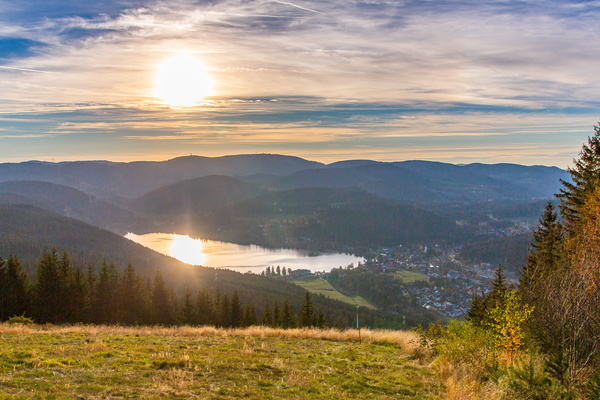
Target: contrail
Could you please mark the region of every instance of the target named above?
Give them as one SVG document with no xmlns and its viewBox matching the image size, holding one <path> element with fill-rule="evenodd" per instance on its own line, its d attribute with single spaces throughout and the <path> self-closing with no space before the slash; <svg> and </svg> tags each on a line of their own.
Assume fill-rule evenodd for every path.
<svg viewBox="0 0 600 400">
<path fill-rule="evenodd" d="M 20 71 L 28 72 L 45 73 L 55 73 L 57 72 L 39 70 L 23 68 L 15 67 L 0 66 L 0 69 L 4 69 Z"/>
<path fill-rule="evenodd" d="M 273 0 L 274 2 L 285 5 L 289 5 L 303 10 L 315 13 L 322 14 L 323 14 L 322 12 L 311 9 L 289 2 L 280 1 L 276 0 Z"/>
</svg>

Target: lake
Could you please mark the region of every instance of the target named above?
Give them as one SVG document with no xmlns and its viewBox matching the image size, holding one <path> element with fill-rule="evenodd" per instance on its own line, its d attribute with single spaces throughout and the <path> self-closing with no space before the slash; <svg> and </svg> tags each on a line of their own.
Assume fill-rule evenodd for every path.
<svg viewBox="0 0 600 400">
<path fill-rule="evenodd" d="M 327 253 L 315 255 L 311 254 L 307 251 L 290 249 L 270 249 L 255 245 L 241 245 L 232 243 L 194 238 L 184 235 L 169 233 L 152 233 L 141 235 L 127 233 L 126 238 L 162 254 L 170 256 L 188 264 L 230 269 L 240 272 L 262 273 L 269 266 L 274 267 L 279 266 L 294 269 L 307 269 L 313 271 L 329 271 L 334 268 L 351 264 L 365 263 L 363 258 L 341 253 Z"/>
</svg>

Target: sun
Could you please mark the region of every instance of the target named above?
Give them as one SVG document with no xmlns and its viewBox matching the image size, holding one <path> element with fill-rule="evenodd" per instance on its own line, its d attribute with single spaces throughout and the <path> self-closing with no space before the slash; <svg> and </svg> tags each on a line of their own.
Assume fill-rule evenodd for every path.
<svg viewBox="0 0 600 400">
<path fill-rule="evenodd" d="M 198 58 L 190 54 L 178 54 L 167 59 L 160 64 L 157 70 L 155 82 L 155 95 L 171 106 L 178 107 L 186 107 L 193 106 L 207 97 L 212 95 L 214 83 L 212 78 L 208 72 L 206 65 Z"/>
</svg>

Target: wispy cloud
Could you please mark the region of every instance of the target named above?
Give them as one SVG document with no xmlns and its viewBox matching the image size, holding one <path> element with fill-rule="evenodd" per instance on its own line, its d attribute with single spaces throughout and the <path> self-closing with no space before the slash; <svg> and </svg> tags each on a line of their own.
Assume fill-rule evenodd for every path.
<svg viewBox="0 0 600 400">
<path fill-rule="evenodd" d="M 287 5 L 306 11 L 319 14 L 322 14 L 322 12 L 318 11 L 305 7 L 299 5 L 294 3 L 281 1 L 276 0 L 272 0 L 273 2 L 285 5 Z"/>
<path fill-rule="evenodd" d="M 544 162 L 563 165 L 574 156 L 554 152 L 573 140 L 576 150 L 600 115 L 600 55 L 598 51 L 600 2 L 528 1 L 341 1 L 289 1 L 270 0 L 174 1 L 132 0 L 125 2 L 68 2 L 32 0 L 13 2 L 0 0 L 0 37 L 10 38 L 7 44 L 22 44 L 0 65 L 0 114 L 13 120 L 0 120 L 1 128 L 14 130 L 42 153 L 48 149 L 44 142 L 34 140 L 39 131 L 67 135 L 82 147 L 68 147 L 72 152 L 101 139 L 108 143 L 96 148 L 107 152 L 94 158 L 110 157 L 127 142 L 144 141 L 144 152 L 160 141 L 161 153 L 176 154 L 190 145 L 202 151 L 231 153 L 253 144 L 267 150 L 326 156 L 317 146 L 339 156 L 369 154 L 379 159 L 407 158 L 406 149 L 416 150 L 432 142 L 432 156 L 459 161 L 458 152 L 470 153 L 471 159 L 498 147 L 497 157 L 535 157 L 529 148 L 545 149 L 559 160 Z M 217 96 L 192 109 L 170 109 L 152 94 L 156 67 L 169 53 L 192 52 L 204 60 L 216 82 Z M 468 152 L 462 142 L 471 141 L 477 151 Z"/>
</svg>

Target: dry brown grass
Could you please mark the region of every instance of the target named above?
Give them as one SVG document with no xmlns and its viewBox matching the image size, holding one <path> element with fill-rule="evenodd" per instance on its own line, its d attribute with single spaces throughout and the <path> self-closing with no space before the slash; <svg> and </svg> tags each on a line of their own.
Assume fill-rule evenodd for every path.
<svg viewBox="0 0 600 400">
<path fill-rule="evenodd" d="M 257 337 L 261 338 L 270 337 L 308 339 L 326 340 L 352 342 L 360 342 L 379 344 L 388 344 L 402 349 L 405 354 L 412 353 L 417 346 L 417 334 L 411 331 L 373 330 L 361 330 L 359 340 L 359 332 L 354 329 L 349 330 L 305 328 L 299 329 L 283 329 L 260 326 L 254 326 L 246 328 L 226 329 L 209 326 L 181 326 L 177 327 L 147 326 L 91 325 L 42 325 L 0 324 L 0 333 L 10 333 L 31 334 L 52 332 L 57 333 L 113 334 L 123 335 L 192 337 L 197 336 L 234 336 Z"/>
<path fill-rule="evenodd" d="M 211 327 L 138 327 L 79 325 L 16 325 L 0 324 L 0 399 L 75 398 L 100 399 L 143 398 L 156 399 L 235 399 L 242 398 L 265 399 L 321 399 L 325 400 L 354 399 L 439 399 L 440 387 L 433 370 L 414 361 L 411 356 L 415 335 L 411 332 L 361 331 L 362 345 L 358 341 L 358 332 L 332 329 L 298 329 L 288 330 L 257 327 L 242 329 L 219 329 Z"/>
</svg>

